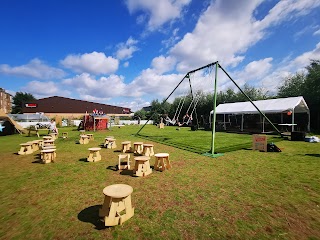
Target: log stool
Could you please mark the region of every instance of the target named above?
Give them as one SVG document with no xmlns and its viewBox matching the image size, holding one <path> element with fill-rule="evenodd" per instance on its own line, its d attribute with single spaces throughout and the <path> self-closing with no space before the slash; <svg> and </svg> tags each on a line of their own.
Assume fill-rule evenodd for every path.
<svg viewBox="0 0 320 240">
<path fill-rule="evenodd" d="M 150 164 L 149 159 L 151 158 L 147 156 L 139 156 L 134 158 L 135 161 L 135 165 L 134 170 L 133 172 L 135 176 L 146 176 L 152 173 L 152 169 L 150 168 Z"/>
<path fill-rule="evenodd" d="M 94 140 L 94 138 L 93 134 L 86 134 L 88 137 L 89 141 Z"/>
<path fill-rule="evenodd" d="M 18 152 L 19 155 L 24 155 L 33 153 L 32 147 L 32 143 L 30 142 L 26 142 L 28 143 L 24 143 L 20 144 L 20 150 Z"/>
<path fill-rule="evenodd" d="M 116 139 L 107 137 L 106 139 L 105 137 L 105 141 L 104 146 L 109 149 L 113 149 L 117 147 L 116 144 Z"/>
<path fill-rule="evenodd" d="M 89 152 L 90 151 L 89 155 L 87 159 L 87 161 L 92 162 L 96 162 L 101 160 L 101 157 L 100 152 L 101 148 L 88 148 Z"/>
<path fill-rule="evenodd" d="M 43 140 L 45 141 L 46 140 L 51 140 L 52 138 L 52 136 L 43 136 Z"/>
<path fill-rule="evenodd" d="M 52 150 L 52 149 L 56 150 L 56 147 L 57 146 L 42 146 L 42 150 Z M 41 151 L 40 153 L 40 157 L 43 161 L 44 155 Z M 56 157 L 56 151 L 54 153 L 54 160 Z"/>
<path fill-rule="evenodd" d="M 167 153 L 158 153 L 154 155 L 156 159 L 155 158 L 155 162 L 154 169 L 156 170 L 163 171 L 167 169 L 170 169 L 171 167 L 170 161 L 169 158 L 169 154 Z"/>
<path fill-rule="evenodd" d="M 105 196 L 103 205 L 101 209 L 99 209 L 99 216 L 104 218 L 105 226 L 113 226 L 120 225 L 124 222 L 131 218 L 134 214 L 134 209 L 131 203 L 131 193 L 133 192 L 133 188 L 131 186 L 124 184 L 116 184 L 105 187 L 103 190 L 103 193 Z"/>
<path fill-rule="evenodd" d="M 43 146 L 54 146 L 54 140 L 44 140 L 43 142 Z"/>
<path fill-rule="evenodd" d="M 38 150 L 39 150 L 39 144 L 37 140 L 33 140 L 35 141 L 31 141 L 29 142 L 33 144 L 31 145 L 32 147 L 32 151 L 34 152 Z"/>
<path fill-rule="evenodd" d="M 143 144 L 143 155 L 148 156 L 152 156 L 154 155 L 153 144 Z"/>
<path fill-rule="evenodd" d="M 41 150 L 42 159 L 42 163 L 49 163 L 54 162 L 56 154 L 55 153 L 56 150 L 54 149 L 44 149 L 46 150 Z"/>
<path fill-rule="evenodd" d="M 63 132 L 62 134 L 62 138 L 65 138 L 63 139 L 68 138 L 68 132 Z"/>
<path fill-rule="evenodd" d="M 119 154 L 118 157 L 118 170 L 126 169 L 130 170 L 130 154 Z"/>
<path fill-rule="evenodd" d="M 51 136 L 53 140 L 56 140 L 58 136 L 58 133 L 50 133 L 49 135 Z"/>
<path fill-rule="evenodd" d="M 86 135 L 80 135 L 79 143 L 82 144 L 88 144 L 89 142 L 89 137 Z"/>
<path fill-rule="evenodd" d="M 142 154 L 143 152 L 143 142 L 135 142 L 133 143 L 134 147 L 134 153 L 138 154 Z"/>
<path fill-rule="evenodd" d="M 131 152 L 131 141 L 125 141 L 121 143 L 122 145 L 122 151 L 123 153 L 130 152 Z"/>
</svg>

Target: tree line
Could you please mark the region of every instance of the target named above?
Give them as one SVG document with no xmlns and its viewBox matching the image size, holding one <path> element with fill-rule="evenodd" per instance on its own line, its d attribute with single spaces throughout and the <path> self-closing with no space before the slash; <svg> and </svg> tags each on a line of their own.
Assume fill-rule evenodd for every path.
<svg viewBox="0 0 320 240">
<path fill-rule="evenodd" d="M 293 97 L 298 96 L 303 96 L 310 110 L 311 120 L 311 129 L 314 131 L 320 131 L 320 60 L 311 60 L 309 65 L 305 69 L 305 71 L 298 72 L 290 76 L 285 78 L 278 88 L 276 94 L 271 94 L 263 89 L 246 84 L 242 87 L 242 91 L 248 95 L 253 101 L 277 98 Z M 176 97 L 172 103 L 160 101 L 157 99 L 153 100 L 151 104 L 151 110 L 147 112 L 142 109 L 134 113 L 134 117 L 142 119 L 147 119 L 151 117 L 155 122 L 159 122 L 161 116 L 165 116 L 167 115 L 171 118 L 175 115 L 182 97 Z M 213 100 L 214 96 L 213 93 L 205 94 L 201 92 L 198 92 L 199 100 L 196 106 L 196 114 L 200 117 L 208 117 L 210 112 L 213 108 Z M 244 94 L 239 91 L 235 91 L 230 88 L 225 91 L 219 91 L 217 94 L 217 105 L 224 103 L 228 103 L 248 101 Z M 179 107 L 180 114 L 180 118 L 185 114 L 186 114 L 189 107 L 192 102 L 192 96 L 190 95 L 185 96 L 183 107 Z"/>
</svg>

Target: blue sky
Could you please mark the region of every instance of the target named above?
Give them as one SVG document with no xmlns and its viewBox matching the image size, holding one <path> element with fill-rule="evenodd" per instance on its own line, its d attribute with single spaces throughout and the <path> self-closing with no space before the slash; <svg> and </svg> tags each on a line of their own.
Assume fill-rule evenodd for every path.
<svg viewBox="0 0 320 240">
<path fill-rule="evenodd" d="M 285 77 L 300 71 L 310 63 L 310 59 L 320 59 L 320 0 L 241 0 L 119 0 L 115 1 L 103 0 L 27 0 L 1 0 L 0 8 L 0 86 L 13 95 L 18 91 L 32 93 L 37 99 L 56 95 L 126 107 L 136 110 L 148 105 L 154 99 L 163 99 L 168 95 L 187 72 L 217 60 L 240 86 L 246 83 L 274 93 Z M 224 90 L 233 85 L 224 77 L 219 77 L 218 90 Z"/>
</svg>

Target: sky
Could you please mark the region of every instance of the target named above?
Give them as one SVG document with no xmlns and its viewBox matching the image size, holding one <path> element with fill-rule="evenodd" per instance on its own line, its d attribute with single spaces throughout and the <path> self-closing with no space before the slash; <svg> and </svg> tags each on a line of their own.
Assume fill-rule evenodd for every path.
<svg viewBox="0 0 320 240">
<path fill-rule="evenodd" d="M 45 0 L 0 0 L 0 87 L 13 95 L 17 92 L 31 93 L 38 99 L 53 96 L 59 96 L 131 108 L 133 112 L 149 105 L 154 99 L 163 100 L 188 72 L 213 62 L 217 61 L 240 86 L 246 84 L 263 89 L 271 94 L 275 93 L 286 77 L 304 70 L 312 59 L 320 60 L 320 0 L 190 0 Z M 231 82 L 219 72 L 217 85 L 217 91 L 223 91 L 230 87 L 234 88 Z"/>
</svg>

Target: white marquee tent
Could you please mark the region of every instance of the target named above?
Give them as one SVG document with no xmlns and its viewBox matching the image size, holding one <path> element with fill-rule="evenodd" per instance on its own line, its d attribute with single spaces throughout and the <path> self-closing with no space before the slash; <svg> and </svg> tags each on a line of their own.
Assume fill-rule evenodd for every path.
<svg viewBox="0 0 320 240">
<path fill-rule="evenodd" d="M 310 114 L 309 109 L 303 97 L 299 96 L 300 97 L 294 97 L 273 99 L 254 101 L 253 102 L 259 109 L 259 110 L 265 114 L 268 113 L 286 113 L 291 112 L 292 119 L 291 117 L 292 122 L 287 124 L 287 125 L 292 127 L 292 131 L 294 131 L 294 126 L 296 125 L 294 121 L 294 117 L 295 113 L 308 113 L 308 131 L 310 131 Z M 216 114 L 241 114 L 242 116 L 245 114 L 259 114 L 259 112 L 250 101 L 245 102 L 241 102 L 220 104 L 216 108 Z M 243 129 L 243 120 L 242 125 L 241 129 Z M 214 114 L 212 110 L 210 114 Z"/>
</svg>

